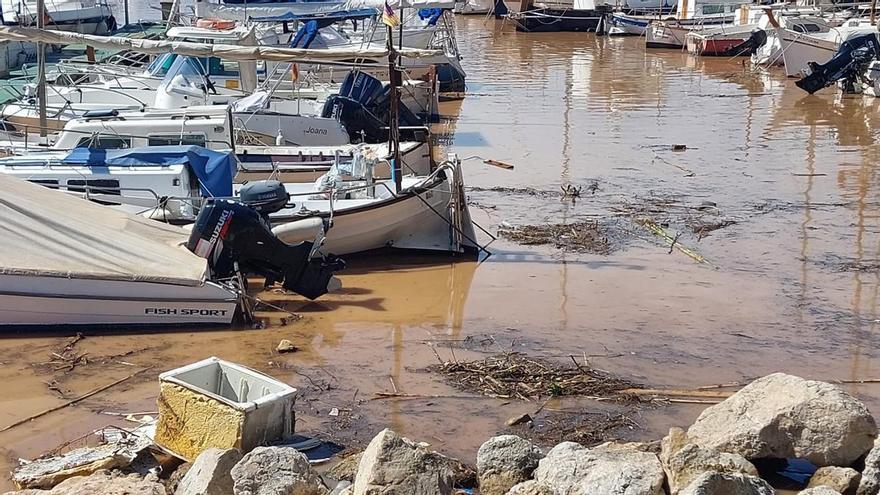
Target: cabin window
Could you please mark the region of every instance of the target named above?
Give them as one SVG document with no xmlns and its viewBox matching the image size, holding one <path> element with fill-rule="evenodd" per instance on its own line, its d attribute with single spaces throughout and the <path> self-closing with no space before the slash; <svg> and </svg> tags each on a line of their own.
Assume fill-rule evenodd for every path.
<svg viewBox="0 0 880 495">
<path fill-rule="evenodd" d="M 94 194 L 120 195 L 120 188 L 118 180 L 104 179 L 92 179 L 88 180 L 72 179 L 67 181 L 68 190 L 75 192 L 85 192 L 88 188 L 88 192 Z"/>
<path fill-rule="evenodd" d="M 28 181 L 36 184 L 42 185 L 51 189 L 59 189 L 59 181 L 54 179 L 32 179 Z"/>
<path fill-rule="evenodd" d="M 131 147 L 131 139 L 118 136 L 99 135 L 97 136 L 91 136 L 80 139 L 76 146 L 78 148 L 82 147 L 96 149 L 126 149 Z"/>
<path fill-rule="evenodd" d="M 206 138 L 204 134 L 187 134 L 185 135 L 154 135 L 148 136 L 148 146 L 162 146 L 173 145 L 196 146 L 204 147 L 206 143 Z"/>
<path fill-rule="evenodd" d="M 821 30 L 819 26 L 815 24 L 795 24 L 792 28 L 795 32 L 804 33 L 815 33 Z"/>
<path fill-rule="evenodd" d="M 719 14 L 723 14 L 725 11 L 725 6 L 716 4 L 708 4 L 702 6 L 702 12 L 704 15 Z"/>
</svg>

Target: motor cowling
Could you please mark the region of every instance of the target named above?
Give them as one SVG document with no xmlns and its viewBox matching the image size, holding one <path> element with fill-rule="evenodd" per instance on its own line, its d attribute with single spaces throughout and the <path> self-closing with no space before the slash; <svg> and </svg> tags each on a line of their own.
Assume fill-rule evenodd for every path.
<svg viewBox="0 0 880 495">
<path fill-rule="evenodd" d="M 289 201 L 290 197 L 283 183 L 276 180 L 259 180 L 244 184 L 239 191 L 239 200 L 243 203 L 253 208 L 264 216 L 279 211 L 286 206 Z"/>
<path fill-rule="evenodd" d="M 344 262 L 331 254 L 320 258 L 312 258 L 315 242 L 304 242 L 294 245 L 285 244 L 273 234 L 265 217 L 254 208 L 241 202 L 229 200 L 213 200 L 202 207 L 187 244 L 188 249 L 207 260 L 213 277 L 218 279 L 231 278 L 238 272 L 263 276 L 268 284 L 280 282 L 284 288 L 314 300 L 339 286 L 339 281 L 332 275 L 344 267 Z"/>
</svg>

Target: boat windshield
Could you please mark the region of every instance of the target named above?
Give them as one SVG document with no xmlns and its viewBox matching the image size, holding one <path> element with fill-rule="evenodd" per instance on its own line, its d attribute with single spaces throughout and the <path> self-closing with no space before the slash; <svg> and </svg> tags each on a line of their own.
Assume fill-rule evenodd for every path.
<svg viewBox="0 0 880 495">
<path fill-rule="evenodd" d="M 163 81 L 163 85 L 170 91 L 181 91 L 186 92 L 194 90 L 201 90 L 205 88 L 206 82 L 205 76 L 206 72 L 198 59 L 190 57 L 179 56 L 172 64 L 165 75 Z"/>
<path fill-rule="evenodd" d="M 158 77 L 164 77 L 173 64 L 177 57 L 177 54 L 170 53 L 166 53 L 154 60 L 147 69 L 147 73 L 151 76 Z"/>
</svg>

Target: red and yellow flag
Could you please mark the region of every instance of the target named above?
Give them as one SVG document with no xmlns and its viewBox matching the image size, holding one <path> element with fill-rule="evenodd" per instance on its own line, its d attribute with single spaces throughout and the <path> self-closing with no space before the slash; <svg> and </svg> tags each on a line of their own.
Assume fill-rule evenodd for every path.
<svg viewBox="0 0 880 495">
<path fill-rule="evenodd" d="M 383 11 L 382 19 L 383 23 L 391 27 L 396 27 L 400 25 L 400 20 L 397 14 L 391 7 L 386 0 Z"/>
</svg>

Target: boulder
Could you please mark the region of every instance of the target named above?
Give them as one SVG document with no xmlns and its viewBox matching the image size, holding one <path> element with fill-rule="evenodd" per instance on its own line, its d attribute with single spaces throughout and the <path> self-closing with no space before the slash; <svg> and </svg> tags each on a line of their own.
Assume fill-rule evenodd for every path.
<svg viewBox="0 0 880 495">
<path fill-rule="evenodd" d="M 351 495 L 352 483 L 348 481 L 340 481 L 334 488 L 329 495 Z"/>
<path fill-rule="evenodd" d="M 530 480 L 518 484 L 511 488 L 505 495 L 554 495 L 554 491 L 534 480 Z"/>
<path fill-rule="evenodd" d="M 864 462 L 865 466 L 861 474 L 861 478 L 857 492 L 858 495 L 876 495 L 880 494 L 880 439 L 876 439 L 872 450 L 867 455 Z"/>
<path fill-rule="evenodd" d="M 233 493 L 233 482 L 230 470 L 243 458 L 241 452 L 236 449 L 225 449 L 209 448 L 200 454 L 182 479 L 176 490 L 174 495 L 227 495 Z"/>
<path fill-rule="evenodd" d="M 798 495 L 842 495 L 841 493 L 828 487 L 824 486 L 815 487 L 806 489 L 802 491 L 798 492 Z"/>
<path fill-rule="evenodd" d="M 677 452 L 683 447 L 689 443 L 687 435 L 683 429 L 676 427 L 672 427 L 667 435 L 661 441 L 660 453 L 658 455 L 662 464 L 666 465 L 668 462 L 670 457 Z"/>
<path fill-rule="evenodd" d="M 676 495 L 702 474 L 709 471 L 724 473 L 738 473 L 758 476 L 758 472 L 754 465 L 740 455 L 727 453 L 720 453 L 692 444 L 688 444 L 666 457 L 662 463 L 668 483 L 670 495 Z"/>
<path fill-rule="evenodd" d="M 360 461 L 352 492 L 356 495 L 447 495 L 453 493 L 453 472 L 449 467 L 447 458 L 431 452 L 389 429 L 385 429 L 373 438 L 364 452 Z"/>
<path fill-rule="evenodd" d="M 362 454 L 362 452 L 358 452 L 344 458 L 338 463 L 328 470 L 328 475 L 338 480 L 343 480 L 353 482 L 356 475 Z"/>
<path fill-rule="evenodd" d="M 516 484 L 529 480 L 543 455 L 540 450 L 530 442 L 515 435 L 500 435 L 492 438 L 482 444 L 477 453 L 477 473 L 481 495 L 504 495 Z"/>
<path fill-rule="evenodd" d="M 329 492 L 321 483 L 318 476 L 311 468 L 306 456 L 293 448 L 287 447 L 257 447 L 246 455 L 232 468 L 231 473 L 234 495 L 325 495 Z"/>
<path fill-rule="evenodd" d="M 140 495 L 165 495 L 165 489 L 163 485 L 155 481 L 142 479 L 138 475 L 134 477 L 113 475 L 104 469 L 89 476 L 79 476 L 66 479 L 50 490 L 29 489 L 17 492 L 9 492 L 5 495 Z"/>
<path fill-rule="evenodd" d="M 149 442 L 136 441 L 131 445 L 120 443 L 109 443 L 94 447 L 83 447 L 61 454 L 34 460 L 15 469 L 12 475 L 12 481 L 18 489 L 30 488 L 37 488 L 46 489 L 51 488 L 67 478 L 87 476 L 101 470 L 105 470 L 128 467 L 134 460 L 140 451 L 148 446 Z"/>
<path fill-rule="evenodd" d="M 685 488 L 678 493 L 682 495 L 774 495 L 774 489 L 764 480 L 755 476 L 736 473 L 723 473 L 710 471 L 702 474 L 695 479 Z"/>
<path fill-rule="evenodd" d="M 862 475 L 856 469 L 840 467 L 820 467 L 809 480 L 808 488 L 819 487 L 823 486 L 832 489 L 845 495 L 855 495 L 857 489 Z"/>
<path fill-rule="evenodd" d="M 539 484 L 552 489 L 553 493 L 563 493 L 567 495 L 592 495 L 600 493 L 604 495 L 661 495 L 663 491 L 664 473 L 656 454 L 632 450 L 599 450 L 589 449 L 572 442 L 563 442 L 550 450 L 534 472 L 534 478 Z"/>
<path fill-rule="evenodd" d="M 781 373 L 775 373 L 754 381 L 726 400 L 705 410 L 687 432 L 690 442 L 716 451 L 739 454 L 750 460 L 760 458 L 806 458 L 817 466 L 850 465 L 870 449 L 877 434 L 876 424 L 865 405 L 838 387 L 824 382 L 812 381 Z"/>
</svg>

